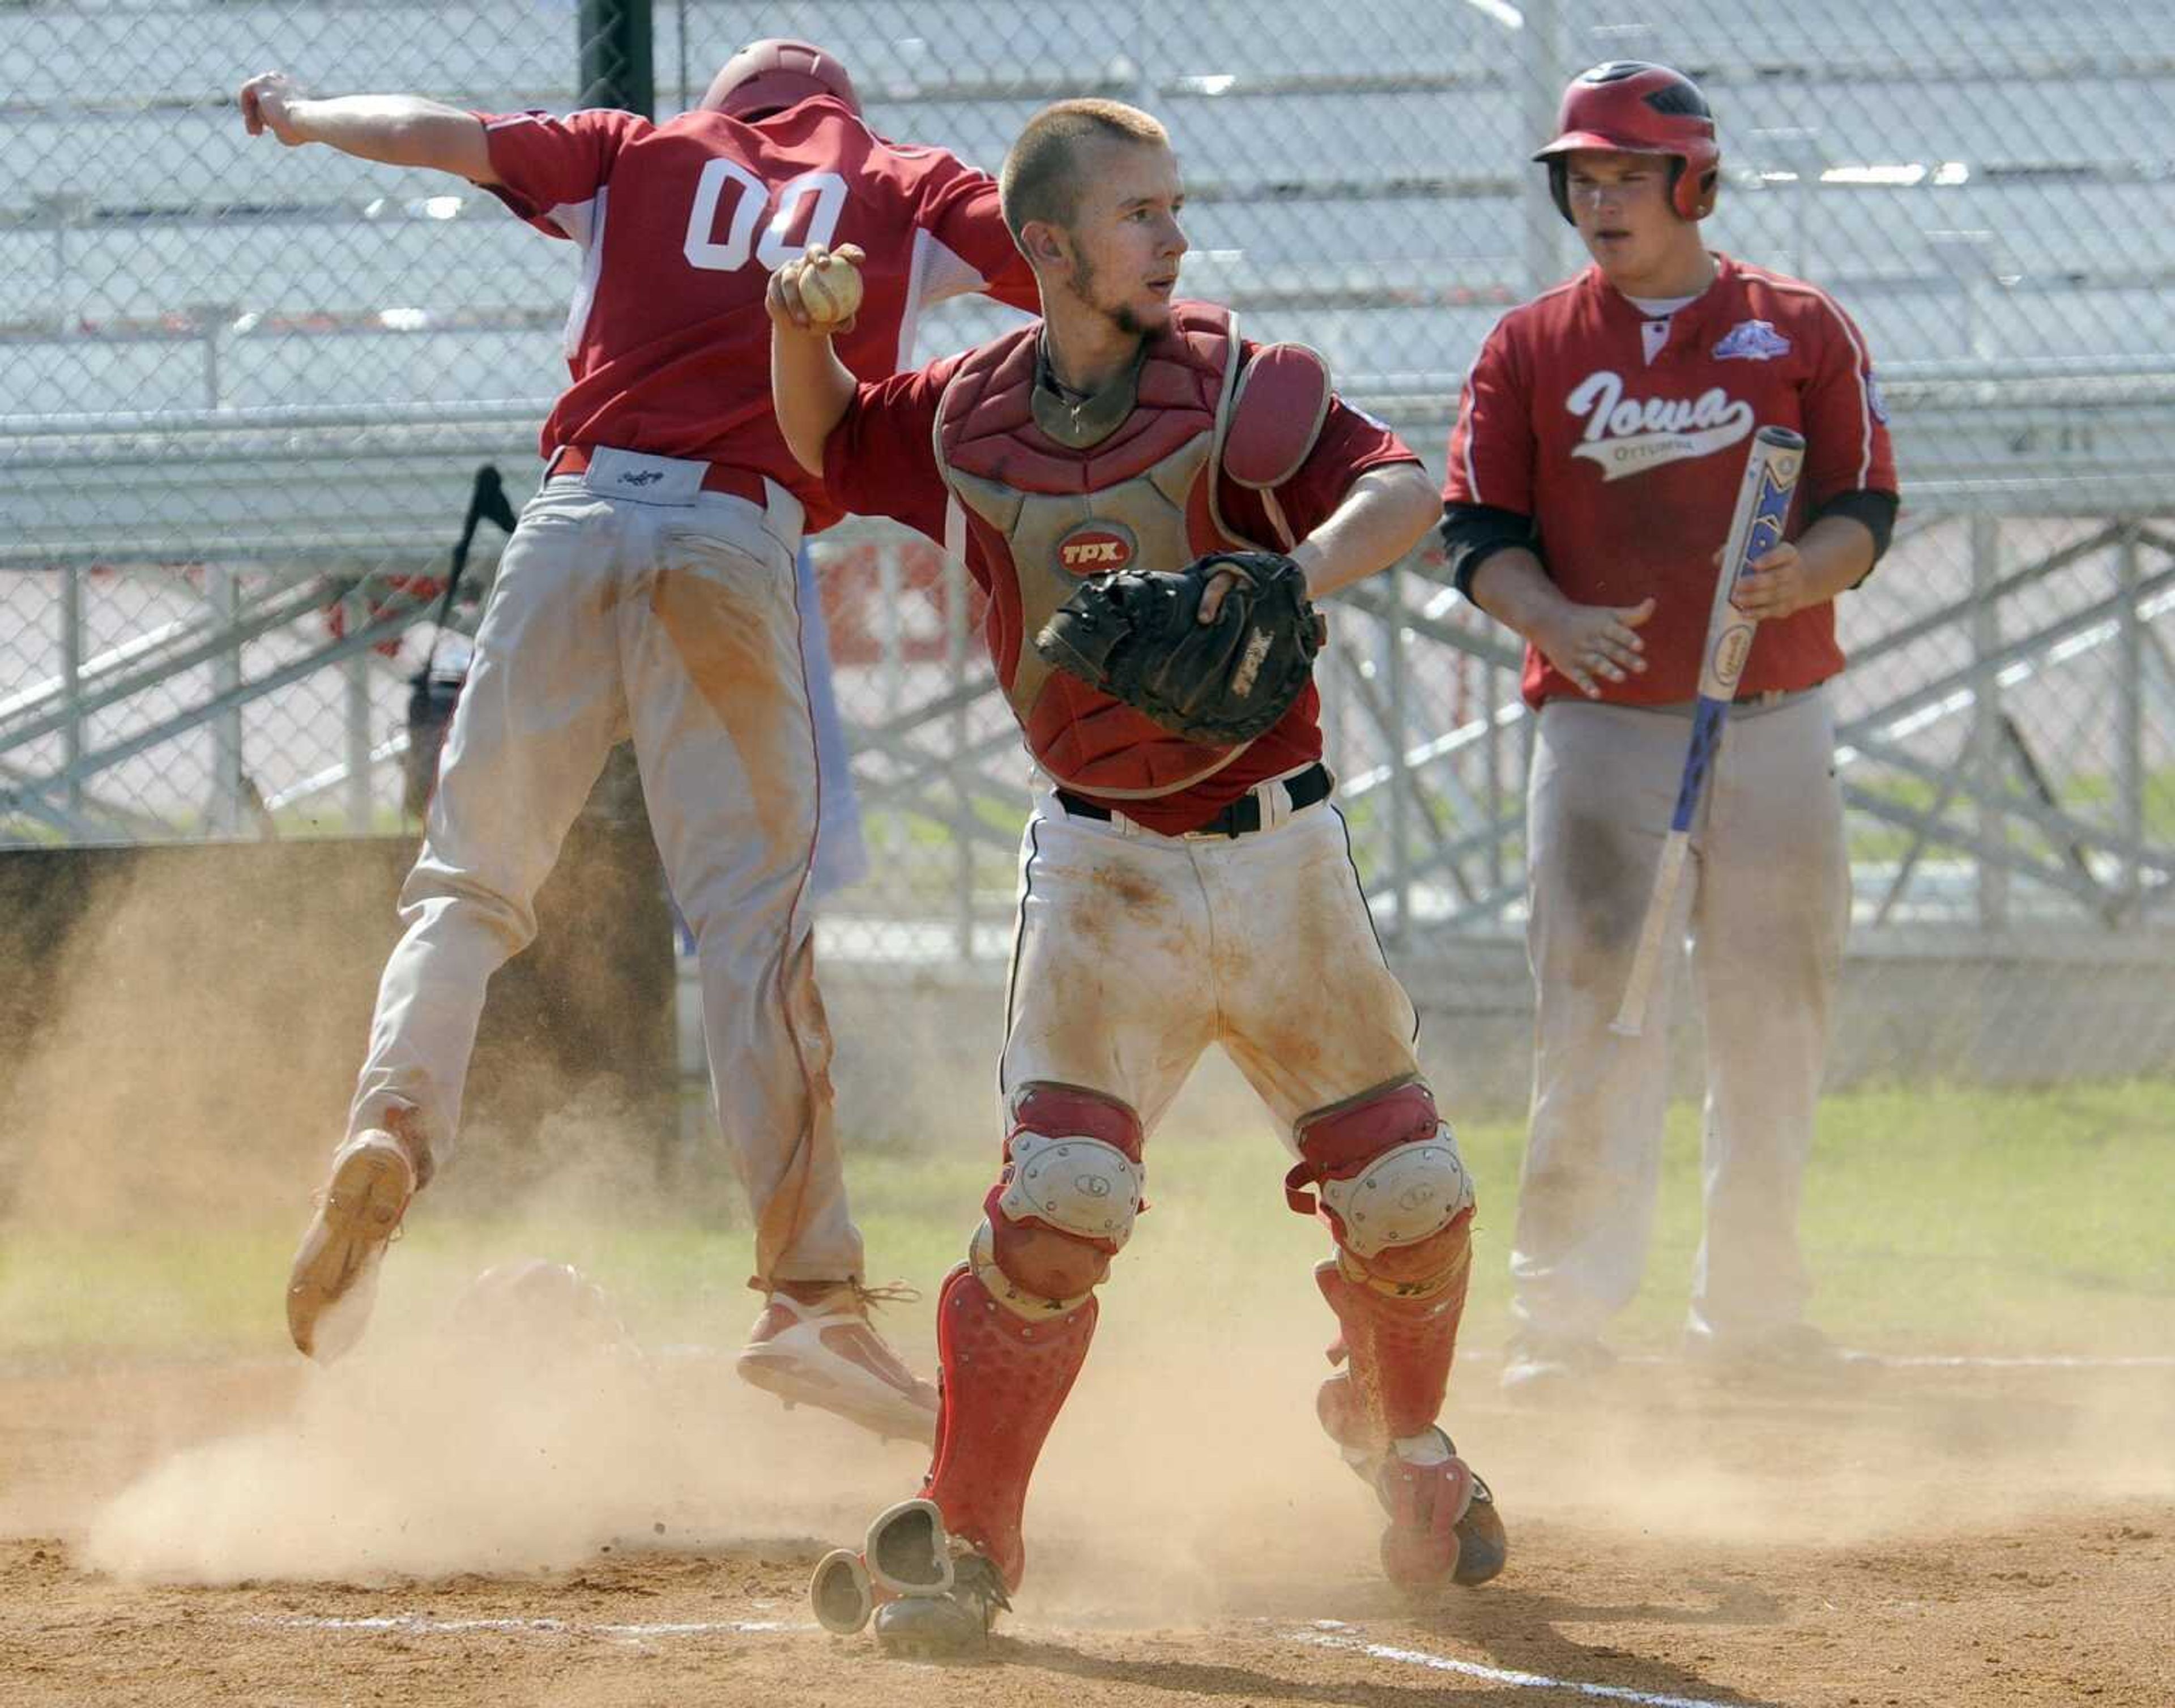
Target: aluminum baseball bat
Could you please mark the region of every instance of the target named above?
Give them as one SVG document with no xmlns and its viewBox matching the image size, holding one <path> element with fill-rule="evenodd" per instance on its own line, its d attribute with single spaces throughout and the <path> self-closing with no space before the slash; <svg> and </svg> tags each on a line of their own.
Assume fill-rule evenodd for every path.
<svg viewBox="0 0 2175 1708">
<path fill-rule="evenodd" d="M 1727 715 L 1749 652 L 1757 623 L 1733 602 L 1736 583 L 1749 566 L 1782 541 L 1806 444 L 1799 433 L 1767 426 L 1754 434 L 1721 562 L 1706 637 L 1691 729 L 1674 809 L 1612 1032 L 1627 1037 L 1640 1036 L 1674 909 L 1691 829 L 1706 778 L 1721 742 Z"/>
</svg>

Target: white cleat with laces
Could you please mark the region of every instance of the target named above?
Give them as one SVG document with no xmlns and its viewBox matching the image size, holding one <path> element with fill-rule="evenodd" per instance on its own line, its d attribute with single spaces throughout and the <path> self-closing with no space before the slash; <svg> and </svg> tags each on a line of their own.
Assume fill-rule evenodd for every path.
<svg viewBox="0 0 2175 1708">
<path fill-rule="evenodd" d="M 937 1412 L 935 1385 L 917 1378 L 880 1336 L 868 1317 L 870 1302 L 915 1295 L 892 1291 L 874 1292 L 849 1280 L 809 1300 L 783 1290 L 772 1293 L 735 1364 L 740 1378 L 791 1404 L 803 1403 L 838 1415 L 886 1439 L 909 1440 L 933 1446 Z"/>
</svg>

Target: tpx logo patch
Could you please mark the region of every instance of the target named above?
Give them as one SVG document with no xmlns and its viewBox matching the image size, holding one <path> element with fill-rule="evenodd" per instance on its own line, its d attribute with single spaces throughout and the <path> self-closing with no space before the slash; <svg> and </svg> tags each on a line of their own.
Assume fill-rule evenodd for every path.
<svg viewBox="0 0 2175 1708">
<path fill-rule="evenodd" d="M 1124 524 L 1101 519 L 1092 519 L 1077 525 L 1059 540 L 1055 547 L 1057 567 L 1075 576 L 1090 576 L 1121 569 L 1130 564 L 1137 554 L 1135 536 Z"/>
</svg>

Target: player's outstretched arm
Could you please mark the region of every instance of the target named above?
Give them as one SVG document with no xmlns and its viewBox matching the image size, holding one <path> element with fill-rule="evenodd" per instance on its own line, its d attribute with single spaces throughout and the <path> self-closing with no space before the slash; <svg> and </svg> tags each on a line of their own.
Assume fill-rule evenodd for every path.
<svg viewBox="0 0 2175 1708">
<path fill-rule="evenodd" d="M 248 135 L 271 134 L 287 147 L 317 142 L 357 157 L 391 165 L 438 170 L 485 185 L 495 182 L 484 125 L 474 114 L 417 95 L 374 95 L 318 99 L 306 97 L 285 73 L 269 72 L 251 78 L 240 88 L 238 101 Z"/>
<path fill-rule="evenodd" d="M 782 436 L 797 462 L 812 475 L 822 476 L 826 442 L 853 401 L 856 382 L 834 353 L 831 337 L 849 328 L 860 299 L 858 266 L 866 257 L 857 246 L 847 244 L 833 252 L 811 244 L 805 254 L 781 265 L 771 276 L 765 302 L 772 321 L 772 375 L 774 409 Z"/>
<path fill-rule="evenodd" d="M 1306 574 L 1308 597 L 1318 600 L 1345 586 L 1384 569 L 1409 551 L 1430 529 L 1440 508 L 1434 484 L 1418 463 L 1396 463 L 1370 469 L 1354 480 L 1332 512 L 1293 549 L 1291 556 Z"/>
</svg>

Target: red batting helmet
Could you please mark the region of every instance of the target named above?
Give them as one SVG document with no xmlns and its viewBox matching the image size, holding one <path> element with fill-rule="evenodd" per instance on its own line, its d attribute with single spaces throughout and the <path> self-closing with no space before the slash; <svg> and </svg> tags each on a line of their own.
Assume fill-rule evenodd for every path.
<svg viewBox="0 0 2175 1708">
<path fill-rule="evenodd" d="M 837 58 L 811 43 L 788 38 L 769 38 L 752 42 L 732 56 L 719 70 L 698 106 L 739 120 L 752 121 L 819 95 L 833 95 L 859 115 L 861 106 L 849 73 Z"/>
<path fill-rule="evenodd" d="M 1621 61 L 1599 64 L 1581 73 L 1566 87 L 1559 110 L 1557 136 L 1532 157 L 1548 165 L 1552 197 L 1565 218 L 1570 220 L 1565 155 L 1584 149 L 1661 155 L 1673 158 L 1670 199 L 1680 218 L 1695 221 L 1711 212 L 1717 187 L 1721 157 L 1711 109 L 1696 84 L 1673 68 L 1643 62 Z"/>
</svg>

